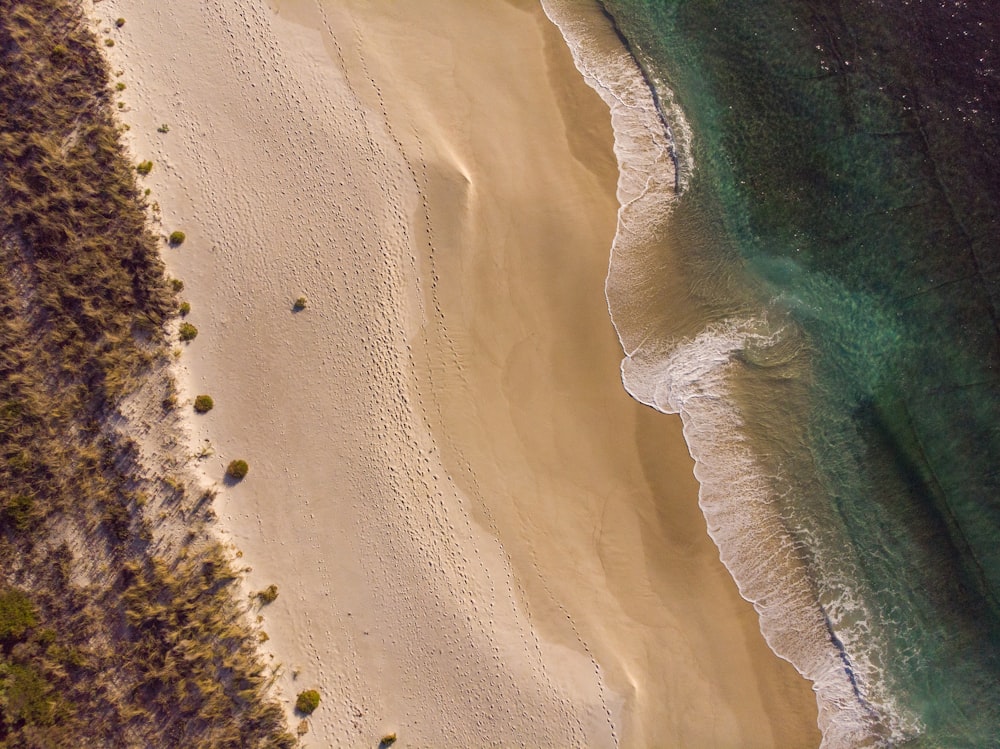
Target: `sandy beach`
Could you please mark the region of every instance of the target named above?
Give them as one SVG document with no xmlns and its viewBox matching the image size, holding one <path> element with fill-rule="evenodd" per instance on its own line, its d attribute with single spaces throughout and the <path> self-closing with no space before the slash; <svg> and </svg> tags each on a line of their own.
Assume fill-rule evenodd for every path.
<svg viewBox="0 0 1000 749">
<path fill-rule="evenodd" d="M 161 230 L 186 232 L 184 245 L 163 250 L 171 274 L 183 280 L 198 338 L 182 348 L 177 365 L 184 401 L 210 393 L 216 408 L 190 420 L 189 450 L 208 484 L 219 483 L 218 528 L 247 567 L 247 593 L 276 584 L 279 598 L 258 612 L 269 638 L 263 646 L 282 667 L 275 687 L 289 707 L 300 689 L 317 688 L 323 701 L 308 721 L 307 746 L 375 746 L 382 735 L 396 731 L 400 746 L 610 746 L 805 747 L 820 744 L 811 685 L 766 647 L 753 607 L 741 598 L 708 535 L 680 422 L 631 401 L 620 382 L 621 349 L 609 319 L 603 285 L 616 224 L 616 167 L 608 108 L 577 72 L 566 43 L 536 2 L 253 0 L 103 0 L 94 10 L 105 24 L 125 16 L 108 56 L 128 86 L 121 96 L 133 155 L 155 162 L 145 182 L 162 215 Z M 251 472 L 240 484 L 223 484 L 225 465 L 246 458 Z"/>
</svg>

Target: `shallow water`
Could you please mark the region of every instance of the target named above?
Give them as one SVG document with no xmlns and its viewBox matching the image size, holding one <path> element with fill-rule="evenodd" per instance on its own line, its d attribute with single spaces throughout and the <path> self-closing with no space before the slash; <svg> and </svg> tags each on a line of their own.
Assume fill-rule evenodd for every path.
<svg viewBox="0 0 1000 749">
<path fill-rule="evenodd" d="M 703 487 L 702 500 L 713 536 L 746 596 L 756 601 L 771 645 L 817 682 L 826 708 L 821 719 L 829 745 L 995 746 L 1000 735 L 1000 332 L 997 311 L 1000 259 L 1000 16 L 989 3 L 863 2 L 607 0 L 606 7 L 659 92 L 673 131 L 689 128 L 692 138 L 674 138 L 682 179 L 679 199 L 668 181 L 630 207 L 639 231 L 620 233 L 607 287 L 612 314 L 629 357 L 623 367 L 627 388 L 643 401 L 682 414 Z"/>
</svg>

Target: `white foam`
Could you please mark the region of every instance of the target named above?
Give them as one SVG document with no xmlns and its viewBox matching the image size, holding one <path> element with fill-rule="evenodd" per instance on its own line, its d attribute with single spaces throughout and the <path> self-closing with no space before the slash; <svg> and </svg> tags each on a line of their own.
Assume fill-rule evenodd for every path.
<svg viewBox="0 0 1000 749">
<path fill-rule="evenodd" d="M 547 15 L 560 29 L 585 80 L 610 107 L 619 169 L 618 198 L 620 204 L 618 229 L 611 251 L 609 274 L 615 277 L 614 295 L 608 294 L 609 311 L 626 355 L 622 364 L 623 383 L 632 397 L 663 412 L 680 414 L 700 485 L 699 502 L 724 564 L 737 582 L 741 595 L 755 606 L 767 644 L 815 685 L 824 747 L 888 746 L 920 732 L 918 721 L 894 704 L 879 676 L 880 647 L 867 625 L 869 615 L 839 580 L 826 585 L 811 578 L 802 562 L 803 535 L 795 542 L 774 502 L 772 487 L 744 437 L 743 420 L 730 394 L 728 379 L 735 368 L 734 355 L 750 347 L 759 352 L 780 345 L 787 330 L 769 324 L 762 310 L 758 317 L 717 322 L 687 340 L 659 340 L 655 329 L 638 325 L 634 315 L 625 316 L 633 329 L 625 329 L 618 305 L 626 299 L 630 282 L 638 286 L 654 253 L 650 252 L 693 171 L 691 131 L 671 94 L 655 79 L 661 107 L 673 127 L 666 130 L 644 74 L 628 51 L 597 25 L 604 19 L 598 10 L 587 11 L 579 1 L 541 0 Z M 682 173 L 675 180 L 675 162 Z M 820 600 L 832 601 L 825 610 Z"/>
<path fill-rule="evenodd" d="M 781 344 L 782 329 L 770 330 L 765 320 L 730 320 L 711 325 L 698 336 L 651 353 L 646 347 L 623 360 L 623 382 L 633 397 L 663 412 L 681 414 L 688 446 L 696 462 L 695 474 L 701 485 L 699 502 L 722 560 L 736 580 L 742 596 L 753 603 L 759 615 L 762 633 L 773 651 L 790 661 L 815 686 L 820 711 L 819 722 L 827 747 L 893 744 L 920 732 L 918 721 L 896 705 L 881 680 L 880 654 L 886 650 L 868 624 L 869 615 L 862 602 L 851 596 L 849 584 L 839 580 L 819 581 L 812 579 L 801 561 L 801 538 L 796 543 L 775 501 L 773 484 L 761 469 L 745 437 L 742 418 L 729 393 L 728 380 L 736 368 L 734 356 L 749 347 L 764 349 Z M 843 648 L 836 647 L 831 639 L 831 625 Z M 824 609 L 818 602 L 833 597 L 833 602 Z M 815 566 L 825 567 L 820 555 Z"/>
</svg>

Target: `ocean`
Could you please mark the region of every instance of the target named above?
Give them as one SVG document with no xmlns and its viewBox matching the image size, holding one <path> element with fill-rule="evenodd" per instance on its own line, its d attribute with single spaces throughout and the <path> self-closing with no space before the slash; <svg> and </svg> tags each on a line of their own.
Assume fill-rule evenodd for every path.
<svg viewBox="0 0 1000 749">
<path fill-rule="evenodd" d="M 768 644 L 816 684 L 825 746 L 1000 747 L 1000 112 L 1000 13 L 992 2 L 904 0 L 605 0 L 602 8 L 642 71 L 630 71 L 570 19 L 573 3 L 545 0 L 590 82 L 613 105 L 622 207 L 607 285 L 610 312 L 626 354 L 622 368 L 625 387 L 642 402 L 683 417 L 710 532 L 744 596 L 755 603 Z"/>
</svg>

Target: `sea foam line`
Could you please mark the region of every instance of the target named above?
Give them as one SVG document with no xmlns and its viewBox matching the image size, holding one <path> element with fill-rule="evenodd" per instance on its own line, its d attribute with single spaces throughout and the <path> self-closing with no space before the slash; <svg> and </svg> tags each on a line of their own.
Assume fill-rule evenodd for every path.
<svg viewBox="0 0 1000 749">
<path fill-rule="evenodd" d="M 726 386 L 735 355 L 749 346 L 767 347 L 780 330 L 769 332 L 766 319 L 718 322 L 687 341 L 657 341 L 655 330 L 624 330 L 606 286 L 609 313 L 626 357 L 622 361 L 622 381 L 632 398 L 666 413 L 679 413 L 700 485 L 699 503 L 708 523 L 708 530 L 743 597 L 754 605 L 767 645 L 813 683 L 819 710 L 818 723 L 825 747 L 888 745 L 914 732 L 912 721 L 904 720 L 889 698 L 869 699 L 869 685 L 878 678 L 876 668 L 839 638 L 829 613 L 820 605 L 816 588 L 770 496 L 770 487 L 742 434 L 742 420 Z M 583 77 L 610 108 L 618 165 L 618 225 L 609 260 L 609 277 L 629 279 L 631 264 L 648 262 L 649 251 L 693 172 L 692 131 L 668 88 L 637 62 L 613 21 L 596 2 L 588 8 L 577 0 L 540 0 L 546 15 L 560 30 Z"/>
</svg>

